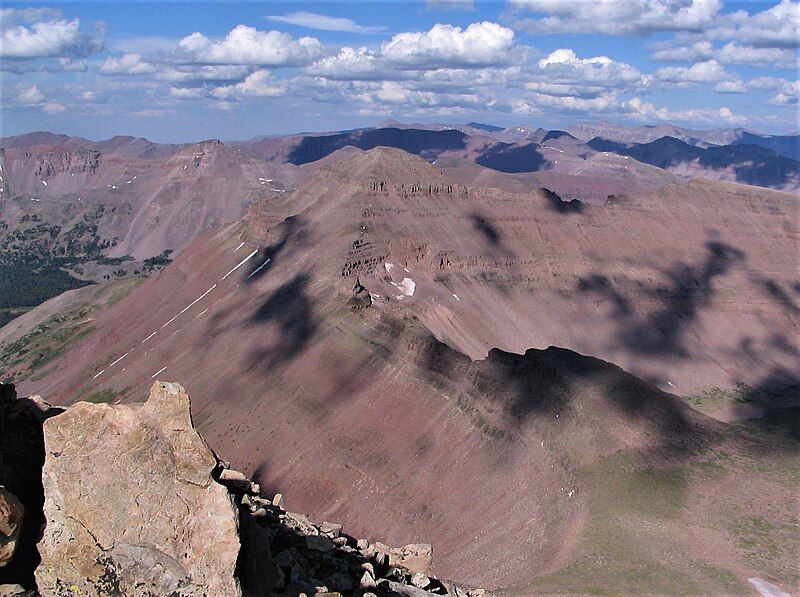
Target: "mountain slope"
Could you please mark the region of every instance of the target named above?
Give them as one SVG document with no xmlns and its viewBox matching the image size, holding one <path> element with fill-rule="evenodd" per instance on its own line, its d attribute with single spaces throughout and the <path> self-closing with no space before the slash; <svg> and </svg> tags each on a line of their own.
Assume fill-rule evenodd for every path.
<svg viewBox="0 0 800 597">
<path fill-rule="evenodd" d="M 123 402 L 139 395 L 152 376 L 179 378 L 193 395 L 196 423 L 211 444 L 265 487 L 289 488 L 293 508 L 344 522 L 357 533 L 398 544 L 424 542 L 435 545 L 434 571 L 446 577 L 492 588 L 528 587 L 535 577 L 561 570 L 584 548 L 583 538 L 596 520 L 595 499 L 602 494 L 588 473 L 625 455 L 634 470 L 680 469 L 681 484 L 695 478 L 693 470 L 723 452 L 738 463 L 749 443 L 720 424 L 693 411 L 663 388 L 686 393 L 743 380 L 755 387 L 796 378 L 795 341 L 788 331 L 798 327 L 790 265 L 780 258 L 797 240 L 795 197 L 718 183 L 691 183 L 688 196 L 658 194 L 593 206 L 563 201 L 551 192 L 517 194 L 453 183 L 430 163 L 400 151 L 380 148 L 333 162 L 287 197 L 257 204 L 243 221 L 206 233 L 163 272 L 108 309 L 94 314 L 94 331 L 40 378 L 22 380 L 20 392 L 37 391 L 65 403 L 91 388 L 109 389 Z M 735 551 L 728 562 L 712 564 L 736 572 L 725 590 L 737 590 L 754 569 Z M 712 591 L 714 574 L 698 569 L 685 578 Z M 763 483 L 784 503 L 789 503 L 782 485 L 771 476 Z M 609 363 L 610 359 L 662 386 L 661 390 Z M 788 559 L 777 555 L 773 566 L 782 574 Z M 675 553 L 688 553 L 679 539 L 670 537 Z M 688 511 L 675 528 L 691 528 Z M 558 344 L 604 360 L 553 347 Z M 704 546 L 725 544 L 713 536 Z"/>
</svg>

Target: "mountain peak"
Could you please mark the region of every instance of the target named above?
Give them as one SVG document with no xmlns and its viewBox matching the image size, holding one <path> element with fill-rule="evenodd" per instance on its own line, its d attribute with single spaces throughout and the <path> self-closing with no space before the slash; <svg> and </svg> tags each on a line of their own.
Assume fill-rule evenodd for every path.
<svg viewBox="0 0 800 597">
<path fill-rule="evenodd" d="M 349 180 L 360 182 L 375 181 L 393 184 L 402 184 L 414 182 L 442 182 L 446 180 L 442 172 L 433 165 L 425 160 L 400 149 L 382 146 L 378 146 L 347 159 L 339 161 L 325 169 L 331 171 Z"/>
</svg>

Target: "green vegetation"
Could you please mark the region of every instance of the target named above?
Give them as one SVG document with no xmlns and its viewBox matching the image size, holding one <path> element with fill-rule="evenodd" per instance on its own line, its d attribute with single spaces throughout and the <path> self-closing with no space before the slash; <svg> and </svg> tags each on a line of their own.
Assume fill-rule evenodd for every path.
<svg viewBox="0 0 800 597">
<path fill-rule="evenodd" d="M 582 490 L 588 497 L 589 510 L 586 524 L 575 548 L 575 555 L 567 566 L 556 572 L 543 577 L 519 592 L 585 594 L 739 594 L 749 591 L 745 580 L 707 561 L 675 554 L 683 554 L 681 519 L 687 502 L 689 481 L 693 466 L 661 468 L 637 464 L 633 454 L 622 453 L 581 471 Z"/>
<path fill-rule="evenodd" d="M 26 377 L 21 371 L 27 370 L 31 373 L 66 353 L 70 346 L 87 336 L 94 328 L 85 320 L 92 307 L 85 306 L 66 314 L 52 316 L 31 331 L 14 342 L 0 346 L 0 378 L 6 378 L 12 371 L 17 370 L 18 381 Z"/>
<path fill-rule="evenodd" d="M 143 260 L 143 271 L 147 273 L 159 270 L 168 265 L 173 261 L 169 256 L 174 252 L 170 249 L 167 249 L 159 255 Z"/>
<path fill-rule="evenodd" d="M 117 392 L 115 390 L 108 388 L 94 392 L 90 395 L 84 399 L 84 401 L 97 404 L 102 403 L 109 403 L 117 396 Z"/>
<path fill-rule="evenodd" d="M 736 508 L 731 511 L 729 530 L 735 538 L 739 546 L 743 551 L 748 562 L 766 576 L 794 583 L 800 580 L 800 571 L 795 566 L 794 573 L 787 575 L 786 569 L 775 567 L 775 562 L 795 560 L 800 544 L 798 538 L 800 531 L 800 522 L 798 518 L 780 523 L 768 520 L 763 516 L 744 511 L 740 508 Z"/>
</svg>

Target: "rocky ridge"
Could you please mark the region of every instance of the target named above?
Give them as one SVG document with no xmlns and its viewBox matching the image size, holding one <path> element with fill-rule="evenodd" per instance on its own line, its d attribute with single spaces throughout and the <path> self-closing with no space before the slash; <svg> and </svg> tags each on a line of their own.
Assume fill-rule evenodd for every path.
<svg viewBox="0 0 800 597">
<path fill-rule="evenodd" d="M 476 597 L 485 593 L 480 590 L 466 590 L 428 574 L 434 550 L 427 544 L 412 544 L 399 549 L 353 537 L 333 522 L 314 523 L 304 515 L 286 511 L 282 494 L 264 496 L 259 485 L 217 458 L 192 425 L 189 397 L 178 383 L 155 382 L 147 402 L 128 405 L 77 403 L 63 410 L 52 409 L 37 397 L 17 400 L 12 386 L 4 385 L 0 405 L 0 424 L 10 417 L 40 422 L 38 436 L 35 425 L 25 427 L 34 455 L 43 449 L 45 457 L 30 466 L 29 483 L 41 474 L 40 494 L 21 486 L 21 500 L 0 485 L 0 572 L 5 565 L 12 574 L 0 575 L 0 595 L 261 595 L 452 595 Z M 28 465 L 6 445 L 3 453 L 5 469 Z M 24 511 L 28 535 L 22 535 Z M 16 479 L 9 473 L 1 481 Z M 29 557 L 32 547 L 38 557 Z"/>
</svg>

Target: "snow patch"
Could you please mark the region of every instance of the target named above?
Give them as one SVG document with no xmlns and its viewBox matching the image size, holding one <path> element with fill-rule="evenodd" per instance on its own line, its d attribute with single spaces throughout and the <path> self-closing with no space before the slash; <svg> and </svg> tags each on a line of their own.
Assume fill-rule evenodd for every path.
<svg viewBox="0 0 800 597">
<path fill-rule="evenodd" d="M 779 587 L 769 582 L 756 577 L 752 577 L 747 579 L 763 597 L 792 597 L 788 592 L 784 591 Z"/>
<path fill-rule="evenodd" d="M 268 264 L 271 260 L 270 258 L 266 259 L 264 263 L 263 263 L 250 274 L 247 276 L 247 280 L 248 279 L 255 275 Z"/>
<path fill-rule="evenodd" d="M 44 186 L 47 186 L 48 185 L 47 181 L 43 180 L 41 181 Z"/>
<path fill-rule="evenodd" d="M 393 263 L 389 262 L 387 262 L 383 264 L 387 273 L 391 273 L 391 272 L 394 267 Z"/>
<path fill-rule="evenodd" d="M 460 301 L 460 298 L 456 295 L 458 294 L 453 293 L 452 296 L 458 301 Z"/>
<path fill-rule="evenodd" d="M 140 342 L 140 344 L 144 344 L 146 342 L 154 336 L 155 336 L 157 332 L 155 330 L 154 332 L 150 334 L 150 335 Z"/>
<path fill-rule="evenodd" d="M 392 285 L 399 290 L 406 296 L 413 296 L 415 291 L 416 285 L 414 281 L 410 278 L 404 278 L 401 283 L 396 283 L 392 282 Z"/>
<path fill-rule="evenodd" d="M 104 369 L 100 371 L 100 372 L 93 376 L 93 379 L 95 379 L 97 378 L 104 373 L 106 369 Z"/>
<path fill-rule="evenodd" d="M 151 379 L 155 378 L 158 375 L 164 371 L 167 367 L 165 366 L 160 369 L 155 373 L 151 376 Z"/>
<path fill-rule="evenodd" d="M 236 252 L 243 247 L 245 243 L 243 242 L 242 242 L 236 247 L 237 248 L 233 251 Z"/>
<path fill-rule="evenodd" d="M 231 274 L 244 264 L 258 252 L 258 249 L 254 250 L 246 257 L 235 266 L 227 273 L 222 277 L 221 281 L 224 280 Z"/>
<path fill-rule="evenodd" d="M 128 352 L 126 352 L 120 357 L 111 363 L 108 367 L 108 368 L 112 367 L 119 362 L 128 355 Z"/>
<path fill-rule="evenodd" d="M 214 284 L 205 292 L 193 301 L 177 314 L 172 318 L 161 326 L 163 328 L 171 323 L 179 316 L 185 312 L 212 291 L 218 284 Z"/>
</svg>

